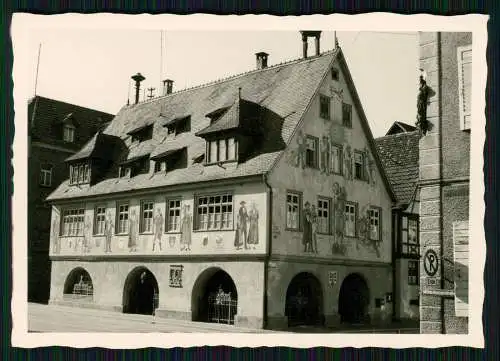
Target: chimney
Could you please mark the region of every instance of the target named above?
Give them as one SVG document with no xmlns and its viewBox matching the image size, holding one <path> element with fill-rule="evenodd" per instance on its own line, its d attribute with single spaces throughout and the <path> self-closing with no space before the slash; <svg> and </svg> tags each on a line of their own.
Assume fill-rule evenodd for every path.
<svg viewBox="0 0 500 361">
<path fill-rule="evenodd" d="M 316 51 L 315 55 L 317 56 L 320 55 L 320 41 L 321 31 L 300 31 L 301 35 L 302 35 L 303 49 L 303 57 L 304 59 L 308 57 L 308 38 L 310 37 L 314 37 L 315 39 L 315 45 Z"/>
<path fill-rule="evenodd" d="M 137 73 L 137 74 L 131 77 L 135 82 L 136 91 L 135 98 L 135 103 L 136 105 L 139 101 L 140 85 L 141 80 L 142 82 L 146 78 L 139 73 Z"/>
<path fill-rule="evenodd" d="M 257 69 L 263 69 L 267 68 L 268 65 L 267 62 L 269 54 L 264 52 L 259 52 L 255 54 L 256 56 Z"/>
<path fill-rule="evenodd" d="M 163 95 L 167 95 L 172 93 L 173 89 L 173 80 L 169 79 L 165 79 L 164 81 L 163 79 Z"/>
</svg>

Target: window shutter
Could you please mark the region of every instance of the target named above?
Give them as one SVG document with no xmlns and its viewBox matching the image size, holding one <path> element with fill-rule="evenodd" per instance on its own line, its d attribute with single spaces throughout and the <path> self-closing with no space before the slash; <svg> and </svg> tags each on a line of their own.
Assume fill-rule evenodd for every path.
<svg viewBox="0 0 500 361">
<path fill-rule="evenodd" d="M 453 222 L 454 261 L 455 301 L 455 313 L 457 317 L 468 317 L 468 273 L 469 263 L 469 230 L 468 221 Z"/>
<path fill-rule="evenodd" d="M 470 45 L 466 47 L 459 47 L 457 56 L 458 64 L 459 92 L 460 117 L 461 127 L 462 130 L 470 130 L 471 105 L 472 85 L 472 50 Z"/>
</svg>

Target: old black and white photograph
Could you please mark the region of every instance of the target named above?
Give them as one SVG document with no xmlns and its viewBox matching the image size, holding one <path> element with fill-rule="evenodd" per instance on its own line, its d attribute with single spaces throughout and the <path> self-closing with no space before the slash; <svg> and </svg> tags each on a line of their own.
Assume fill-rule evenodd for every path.
<svg viewBox="0 0 500 361">
<path fill-rule="evenodd" d="M 127 347 L 148 345 L 148 334 L 175 345 L 162 334 L 175 334 L 183 342 L 202 342 L 192 335 L 209 335 L 215 344 L 266 344 L 359 346 L 377 344 L 394 347 L 435 345 L 481 345 L 484 259 L 482 150 L 484 139 L 484 100 L 486 77 L 486 18 L 383 17 L 372 27 L 358 17 L 299 18 L 294 25 L 272 17 L 85 15 L 53 16 L 24 15 L 13 20 L 16 127 L 14 157 L 17 226 L 15 258 L 15 329 L 32 342 L 39 338 L 44 345 L 70 345 L 82 340 L 86 346 L 125 347 L 121 342 L 129 333 L 137 336 Z"/>
</svg>

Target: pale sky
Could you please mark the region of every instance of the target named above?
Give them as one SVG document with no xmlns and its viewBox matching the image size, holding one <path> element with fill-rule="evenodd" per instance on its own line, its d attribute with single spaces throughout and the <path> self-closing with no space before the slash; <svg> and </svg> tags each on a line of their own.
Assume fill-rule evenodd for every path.
<svg viewBox="0 0 500 361">
<path fill-rule="evenodd" d="M 116 114 L 127 101 L 129 83 L 131 103 L 135 94 L 129 77 L 139 72 L 147 78 L 141 85 L 141 89 L 156 87 L 155 93 L 160 94 L 161 79 L 169 78 L 174 80 L 174 91 L 180 90 L 255 69 L 255 53 L 261 51 L 269 53 L 268 66 L 302 57 L 302 43 L 299 31 L 205 31 L 163 31 L 163 52 L 162 51 L 161 30 L 121 29 L 42 29 L 30 34 L 29 55 L 32 59 L 26 59 L 32 72 L 30 94 L 34 94 L 38 48 L 42 43 L 36 94 Z M 344 53 L 364 109 L 375 137 L 383 136 L 394 121 L 401 121 L 414 125 L 416 114 L 416 101 L 418 82 L 418 33 L 402 32 L 337 32 L 339 43 Z M 332 50 L 334 43 L 333 32 L 323 31 L 321 38 L 321 51 Z M 310 39 L 309 54 L 314 52 L 314 43 Z"/>
</svg>

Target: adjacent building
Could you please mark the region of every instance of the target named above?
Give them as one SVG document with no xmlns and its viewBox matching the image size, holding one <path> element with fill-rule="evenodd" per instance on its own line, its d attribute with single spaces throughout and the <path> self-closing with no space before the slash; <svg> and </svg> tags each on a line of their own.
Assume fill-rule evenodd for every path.
<svg viewBox="0 0 500 361">
<path fill-rule="evenodd" d="M 420 328 L 422 333 L 468 333 L 468 296 L 469 204 L 470 154 L 472 62 L 472 33 L 440 33 L 426 32 L 420 34 L 420 66 L 423 70 L 419 94 L 419 116 L 422 133 L 422 137 L 419 142 L 420 178 L 420 253 L 422 257 L 420 267 Z"/>
<path fill-rule="evenodd" d="M 163 96 L 147 101 L 124 106 L 106 129 L 99 132 L 76 153 L 65 160 L 69 169 L 65 180 L 48 198 L 52 205 L 51 248 L 52 265 L 50 299 L 52 303 L 64 303 L 191 320 L 226 323 L 259 328 L 275 328 L 305 324 L 375 323 L 390 321 L 393 310 L 393 271 L 392 208 L 396 200 L 386 176 L 371 132 L 341 49 L 320 53 L 320 32 L 302 32 L 303 58 L 268 67 L 268 53 L 256 53 L 257 69 L 219 81 L 172 93 L 173 82 L 167 79 Z M 316 41 L 315 55 L 308 54 L 307 39 L 312 36 Z M 133 76 L 138 94 L 143 75 Z"/>
<path fill-rule="evenodd" d="M 376 139 L 377 148 L 386 173 L 397 200 L 393 207 L 392 216 L 393 263 L 394 273 L 393 279 L 394 285 L 394 294 L 393 317 L 398 320 L 419 320 L 419 268 L 420 258 L 419 235 L 419 190 L 418 186 L 419 170 L 419 148 L 420 132 L 413 126 L 400 122 L 395 122 L 390 128 L 386 135 Z"/>
<path fill-rule="evenodd" d="M 40 96 L 36 96 L 28 102 L 28 120 L 29 124 L 28 145 L 29 152 L 28 157 L 28 290 L 28 300 L 39 302 L 47 302 L 49 298 L 50 277 L 49 243 L 50 239 L 51 205 L 45 202 L 46 197 L 68 176 L 68 168 L 65 160 L 68 156 L 77 152 L 91 137 L 97 131 L 113 118 L 113 115 L 48 98 Z"/>
</svg>

